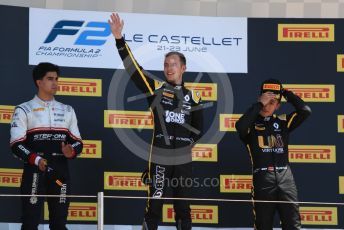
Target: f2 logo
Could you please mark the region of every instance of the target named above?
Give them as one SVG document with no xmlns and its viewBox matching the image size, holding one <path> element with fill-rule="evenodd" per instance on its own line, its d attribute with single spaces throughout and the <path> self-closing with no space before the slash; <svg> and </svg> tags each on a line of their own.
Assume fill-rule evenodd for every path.
<svg viewBox="0 0 344 230">
<path fill-rule="evenodd" d="M 81 33 L 77 39 L 74 44 L 77 45 L 102 46 L 106 41 L 106 39 L 92 39 L 88 37 L 106 37 L 110 35 L 111 31 L 108 23 L 104 22 L 88 22 L 86 25 L 87 28 L 97 28 L 103 30 L 86 30 Z M 50 43 L 54 41 L 58 36 L 63 35 L 74 35 L 78 33 L 81 27 L 85 21 L 77 21 L 65 20 L 61 20 L 56 23 L 44 42 L 45 43 Z M 65 28 L 66 27 L 78 27 L 77 29 Z"/>
</svg>

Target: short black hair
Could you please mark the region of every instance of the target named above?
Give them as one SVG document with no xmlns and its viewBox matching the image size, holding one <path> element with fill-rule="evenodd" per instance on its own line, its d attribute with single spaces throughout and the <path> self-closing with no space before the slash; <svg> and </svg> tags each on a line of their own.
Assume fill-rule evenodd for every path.
<svg viewBox="0 0 344 230">
<path fill-rule="evenodd" d="M 169 53 L 165 54 L 165 58 L 170 57 L 168 56 L 176 55 L 178 56 L 180 60 L 183 65 L 186 65 L 186 59 L 183 53 L 182 53 L 175 51 L 170 51 L 172 52 L 167 52 Z"/>
<path fill-rule="evenodd" d="M 36 81 L 39 80 L 43 79 L 43 78 L 47 73 L 48 72 L 56 72 L 59 77 L 60 73 L 60 69 L 59 66 L 48 62 L 42 62 L 35 66 L 32 72 L 33 79 L 35 84 L 37 88 L 38 86 Z"/>
</svg>

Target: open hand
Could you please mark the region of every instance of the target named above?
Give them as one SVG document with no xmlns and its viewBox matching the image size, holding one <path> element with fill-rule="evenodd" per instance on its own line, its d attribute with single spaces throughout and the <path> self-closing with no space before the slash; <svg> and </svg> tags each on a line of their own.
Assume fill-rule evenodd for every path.
<svg viewBox="0 0 344 230">
<path fill-rule="evenodd" d="M 122 38 L 122 30 L 124 25 L 124 21 L 122 20 L 121 19 L 117 13 L 113 13 L 110 15 L 110 19 L 108 21 L 109 24 L 113 35 L 116 39 L 118 39 Z"/>
</svg>

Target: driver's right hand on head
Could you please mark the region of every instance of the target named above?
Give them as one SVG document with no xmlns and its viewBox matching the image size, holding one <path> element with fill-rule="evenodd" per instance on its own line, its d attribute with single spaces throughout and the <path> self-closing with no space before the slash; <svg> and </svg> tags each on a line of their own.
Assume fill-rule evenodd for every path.
<svg viewBox="0 0 344 230">
<path fill-rule="evenodd" d="M 268 104 L 271 100 L 272 100 L 277 96 L 274 93 L 270 92 L 266 92 L 264 93 L 259 97 L 258 101 L 262 103 L 264 106 Z"/>
</svg>

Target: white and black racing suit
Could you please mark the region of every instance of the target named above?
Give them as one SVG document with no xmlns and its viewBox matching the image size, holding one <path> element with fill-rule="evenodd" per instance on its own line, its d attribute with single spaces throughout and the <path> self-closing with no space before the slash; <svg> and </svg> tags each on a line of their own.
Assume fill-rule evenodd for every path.
<svg viewBox="0 0 344 230">
<path fill-rule="evenodd" d="M 64 230 L 68 213 L 69 201 L 64 195 L 70 194 L 70 179 L 68 165 L 68 159 L 63 154 L 61 148 L 62 142 L 72 145 L 74 154 L 71 158 L 75 158 L 82 151 L 83 145 L 77 124 L 77 119 L 74 110 L 71 106 L 60 103 L 55 100 L 49 101 L 43 101 L 37 95 L 31 100 L 16 106 L 11 123 L 11 136 L 10 143 L 12 151 L 16 156 L 24 162 L 24 168 L 21 186 L 21 193 L 28 195 L 42 194 L 57 195 L 62 195 L 58 198 L 47 198 L 49 211 L 49 221 L 50 229 L 55 230 Z M 41 211 L 44 198 L 32 196 L 22 198 L 22 229 L 27 230 L 36 230 L 39 223 Z M 45 172 L 40 171 L 38 167 L 38 163 L 41 158 L 47 159 L 49 169 Z"/>
</svg>

